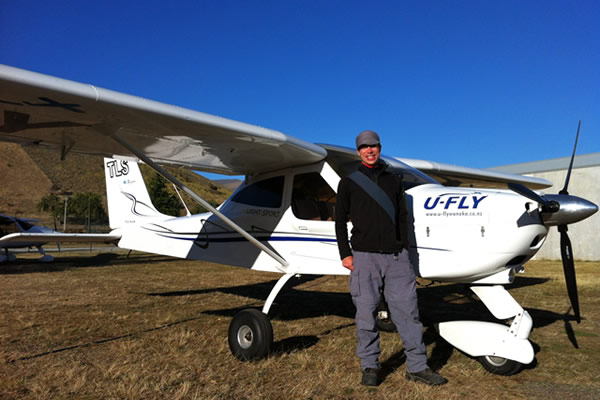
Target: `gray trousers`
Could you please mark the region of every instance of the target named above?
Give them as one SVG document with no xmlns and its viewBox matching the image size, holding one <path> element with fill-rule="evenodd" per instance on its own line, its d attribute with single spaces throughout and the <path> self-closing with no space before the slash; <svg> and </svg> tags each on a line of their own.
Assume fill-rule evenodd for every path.
<svg viewBox="0 0 600 400">
<path fill-rule="evenodd" d="M 354 251 L 353 256 L 354 269 L 350 277 L 350 290 L 356 310 L 356 320 L 358 344 L 356 353 L 361 360 L 361 368 L 379 368 L 380 343 L 379 332 L 376 326 L 376 314 L 381 295 L 380 290 L 384 286 L 384 295 L 390 311 L 391 317 L 402 339 L 407 360 L 407 372 L 419 372 L 427 368 L 427 359 L 426 348 L 423 342 L 423 326 L 419 319 L 416 290 L 416 276 L 408 257 L 408 251 L 404 250 L 395 257 L 393 254 L 384 254 Z"/>
</svg>

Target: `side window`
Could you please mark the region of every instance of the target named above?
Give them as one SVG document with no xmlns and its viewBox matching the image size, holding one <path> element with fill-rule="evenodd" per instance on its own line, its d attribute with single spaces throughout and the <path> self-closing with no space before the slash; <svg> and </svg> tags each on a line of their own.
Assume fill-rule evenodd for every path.
<svg viewBox="0 0 600 400">
<path fill-rule="evenodd" d="M 284 184 L 284 175 L 272 178 L 266 179 L 252 184 L 243 189 L 235 195 L 232 199 L 233 202 L 255 206 L 262 207 L 277 208 L 281 207 Z"/>
<path fill-rule="evenodd" d="M 335 213 L 334 208 L 336 200 L 336 194 L 318 172 L 295 175 L 294 179 L 291 204 L 292 204 L 292 211 L 295 216 L 300 219 L 328 221 L 333 221 Z"/>
</svg>

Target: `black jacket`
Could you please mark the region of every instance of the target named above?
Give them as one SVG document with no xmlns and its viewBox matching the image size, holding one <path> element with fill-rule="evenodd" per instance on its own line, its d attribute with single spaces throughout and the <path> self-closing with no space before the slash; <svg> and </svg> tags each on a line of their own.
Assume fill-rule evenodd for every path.
<svg viewBox="0 0 600 400">
<path fill-rule="evenodd" d="M 353 225 L 351 241 L 352 249 L 359 251 L 382 253 L 396 253 L 408 248 L 408 213 L 403 189 L 401 176 L 386 171 L 388 165 L 380 161 L 377 167 L 371 168 L 361 164 L 358 170 L 373 180 L 391 199 L 396 209 L 396 224 L 392 222 L 389 216 L 377 202 L 350 178 L 346 177 L 341 180 L 338 186 L 335 217 L 336 235 L 341 259 L 353 255 L 348 243 L 347 222 L 351 221 Z"/>
</svg>

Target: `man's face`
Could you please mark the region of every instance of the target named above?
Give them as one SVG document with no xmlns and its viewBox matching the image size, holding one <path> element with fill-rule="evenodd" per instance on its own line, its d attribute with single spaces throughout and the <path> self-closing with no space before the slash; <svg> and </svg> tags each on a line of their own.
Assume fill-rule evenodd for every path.
<svg viewBox="0 0 600 400">
<path fill-rule="evenodd" d="M 380 156 L 381 145 L 361 145 L 357 151 L 358 155 L 359 155 L 363 163 L 372 166 L 377 164 L 379 160 Z"/>
</svg>

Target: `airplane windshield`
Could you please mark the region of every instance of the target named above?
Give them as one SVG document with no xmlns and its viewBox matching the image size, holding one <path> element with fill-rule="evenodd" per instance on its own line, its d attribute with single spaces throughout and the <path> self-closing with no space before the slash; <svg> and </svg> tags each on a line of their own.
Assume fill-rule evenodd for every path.
<svg viewBox="0 0 600 400">
<path fill-rule="evenodd" d="M 344 177 L 356 170 L 358 164 L 360 160 L 355 150 L 348 148 L 338 146 L 326 145 L 321 145 L 328 151 L 327 161 L 340 177 Z M 437 181 L 418 170 L 404 163 L 392 158 L 382 156 L 381 158 L 388 164 L 388 171 L 402 176 L 404 189 L 407 190 L 413 187 L 425 184 L 437 184 Z"/>
<path fill-rule="evenodd" d="M 24 231 L 27 231 L 31 229 L 34 225 L 31 224 L 23 220 L 19 219 L 18 218 L 18 223 Z"/>
</svg>

